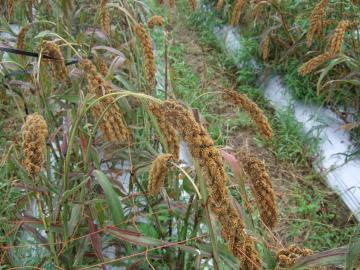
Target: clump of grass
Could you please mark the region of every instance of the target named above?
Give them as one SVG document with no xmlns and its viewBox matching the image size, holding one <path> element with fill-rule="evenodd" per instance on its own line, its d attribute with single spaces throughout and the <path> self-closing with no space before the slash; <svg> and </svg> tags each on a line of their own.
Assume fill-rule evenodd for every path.
<svg viewBox="0 0 360 270">
<path fill-rule="evenodd" d="M 48 134 L 48 129 L 47 124 L 43 117 L 39 114 L 35 113 L 34 114 L 28 115 L 22 129 L 23 147 L 24 159 L 23 163 L 27 172 L 29 176 L 34 177 L 40 173 L 44 158 L 44 153 L 46 146 L 46 141 Z"/>
<path fill-rule="evenodd" d="M 315 156 L 316 156 L 318 145 L 318 140 L 310 134 L 303 131 L 303 125 L 297 121 L 291 109 L 276 112 L 274 121 L 273 122 L 273 128 L 274 126 L 276 140 L 273 140 L 272 142 L 277 158 L 281 160 L 286 160 L 291 161 L 295 164 L 302 166 L 303 165 L 308 165 L 309 160 Z"/>
</svg>

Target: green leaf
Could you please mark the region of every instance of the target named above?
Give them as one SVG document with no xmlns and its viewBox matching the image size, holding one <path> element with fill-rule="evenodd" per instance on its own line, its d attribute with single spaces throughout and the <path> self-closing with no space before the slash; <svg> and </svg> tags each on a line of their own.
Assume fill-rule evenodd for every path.
<svg viewBox="0 0 360 270">
<path fill-rule="evenodd" d="M 357 265 L 358 260 L 358 256 L 360 253 L 360 239 L 358 234 L 359 232 L 359 230 L 357 230 L 356 234 L 357 237 L 352 238 L 352 240 L 349 245 L 348 252 L 346 256 L 345 263 L 345 270 L 348 270 L 355 269 Z"/>
<path fill-rule="evenodd" d="M 109 206 L 111 214 L 112 214 L 112 218 L 114 225 L 121 227 L 124 227 L 124 225 L 121 226 L 122 222 L 126 219 L 125 218 L 122 206 L 119 197 L 113 188 L 113 187 L 107 176 L 102 172 L 97 170 L 96 169 L 93 173 L 93 174 L 98 182 L 102 188 L 104 192 L 106 201 Z"/>
<path fill-rule="evenodd" d="M 324 266 L 331 265 L 336 266 L 343 265 L 344 263 L 348 248 L 346 247 L 340 247 L 342 248 L 338 248 L 314 254 L 314 255 L 306 257 L 299 259 L 297 263 L 290 270 L 310 269 L 310 267 L 319 266 Z"/>
</svg>

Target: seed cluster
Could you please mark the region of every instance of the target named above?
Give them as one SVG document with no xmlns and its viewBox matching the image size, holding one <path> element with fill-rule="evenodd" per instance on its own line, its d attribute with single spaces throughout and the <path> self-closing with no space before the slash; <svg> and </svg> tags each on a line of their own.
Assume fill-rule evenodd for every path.
<svg viewBox="0 0 360 270">
<path fill-rule="evenodd" d="M 176 5 L 176 1 L 174 0 L 169 0 L 169 7 L 172 9 L 174 9 Z"/>
<path fill-rule="evenodd" d="M 224 4 L 225 0 L 218 0 L 216 4 L 216 5 L 215 9 L 219 12 L 220 12 Z"/>
<path fill-rule="evenodd" d="M 298 73 L 302 76 L 304 76 L 308 74 L 330 59 L 332 58 L 332 57 L 331 53 L 327 52 L 325 52 L 325 53 L 311 59 L 307 62 L 305 63 L 299 68 Z"/>
<path fill-rule="evenodd" d="M 159 26 L 160 27 L 164 25 L 164 20 L 162 16 L 154 15 L 156 16 L 154 16 L 149 19 L 147 24 L 150 29 L 151 27 L 151 29 L 155 27 L 155 26 Z"/>
<path fill-rule="evenodd" d="M 14 6 L 14 0 L 7 0 L 7 16 L 8 20 L 10 20 L 13 14 Z"/>
<path fill-rule="evenodd" d="M 312 249 L 300 248 L 295 245 L 291 245 L 286 249 L 282 249 L 277 252 L 277 258 L 278 262 L 281 267 L 291 267 L 295 262 L 295 261 L 301 257 L 311 256 L 313 253 Z"/>
<path fill-rule="evenodd" d="M 172 154 L 173 158 L 178 161 L 179 155 L 179 140 L 175 130 L 168 121 L 166 121 L 164 113 L 160 105 L 152 101 L 149 105 L 149 109 L 154 116 L 156 117 L 157 123 L 164 140 L 164 142 L 168 152 Z"/>
<path fill-rule="evenodd" d="M 107 141 L 112 142 L 119 142 L 131 139 L 130 138 L 130 133 L 123 120 L 123 116 L 113 96 L 108 96 L 103 98 L 92 106 L 91 110 L 93 115 L 95 119 L 98 119 L 104 111 L 107 109 L 100 123 L 100 128 L 104 134 Z M 113 92 L 110 84 L 104 80 L 102 76 L 98 73 L 96 67 L 92 64 L 90 60 L 85 59 L 80 62 L 80 66 L 86 74 L 89 92 L 91 94 L 97 98 L 100 98 L 107 94 L 111 94 Z"/>
<path fill-rule="evenodd" d="M 246 3 L 246 0 L 236 0 L 232 13 L 231 19 L 230 21 L 230 25 L 233 26 L 237 25 L 240 19 L 241 13 Z"/>
<path fill-rule="evenodd" d="M 165 116 L 179 133 L 188 145 L 189 150 L 192 156 L 198 163 L 207 182 L 208 196 L 208 203 L 211 209 L 218 218 L 221 225 L 221 232 L 224 238 L 227 242 L 232 252 L 241 262 L 244 269 L 260 269 L 261 264 L 253 241 L 244 231 L 244 223 L 233 205 L 226 186 L 227 180 L 223 166 L 223 162 L 218 149 L 214 145 L 213 141 L 206 131 L 194 118 L 190 112 L 177 103 L 172 101 L 166 101 L 163 105 Z"/>
<path fill-rule="evenodd" d="M 157 156 L 157 157 L 153 162 L 150 171 L 149 176 L 148 189 L 149 195 L 157 195 L 160 191 L 161 187 L 163 187 L 165 182 L 166 177 L 170 166 L 169 162 L 172 158 L 172 154 L 162 154 Z"/>
<path fill-rule="evenodd" d="M 262 40 L 261 44 L 260 48 L 261 46 L 262 57 L 264 61 L 267 61 L 269 57 L 270 40 L 270 36 L 269 35 L 265 35 L 267 36 Z"/>
<path fill-rule="evenodd" d="M 194 11 L 194 9 L 195 11 L 197 7 L 197 3 L 196 0 L 188 0 L 190 8 Z"/>
<path fill-rule="evenodd" d="M 140 42 L 143 51 L 144 63 L 145 77 L 147 81 L 148 85 L 148 92 L 149 94 L 153 93 L 154 88 L 156 84 L 155 76 L 156 72 L 155 60 L 153 51 L 152 42 L 145 28 L 142 24 L 135 24 L 134 27 L 134 31 Z"/>
<path fill-rule="evenodd" d="M 108 35 L 110 34 L 110 15 L 107 6 L 108 0 L 101 0 L 100 5 L 100 13 L 101 27 L 102 31 Z"/>
<path fill-rule="evenodd" d="M 250 177 L 252 189 L 258 209 L 259 209 L 261 219 L 267 227 L 272 228 L 276 225 L 277 221 L 277 210 L 275 202 L 275 195 L 274 193 L 271 179 L 267 172 L 267 171 L 263 162 L 252 155 L 245 152 L 240 153 L 239 158 L 244 167 L 246 174 Z"/>
<path fill-rule="evenodd" d="M 50 65 L 52 71 L 52 75 L 58 80 L 63 82 L 67 82 L 69 80 L 69 76 L 67 68 L 65 64 L 64 58 L 59 47 L 55 42 L 49 41 L 44 41 L 42 44 L 43 53 L 48 56 L 49 56 L 55 59 L 45 60 L 44 61 Z"/>
<path fill-rule="evenodd" d="M 26 25 L 20 29 L 18 36 L 17 35 L 16 48 L 19 50 L 24 50 L 25 48 L 25 39 L 26 35 L 29 30 L 31 26 L 31 24 L 28 24 Z"/>
<path fill-rule="evenodd" d="M 250 100 L 246 95 L 238 93 L 235 90 L 225 89 L 222 96 L 224 100 L 245 110 L 250 116 L 262 135 L 265 139 L 270 140 L 272 137 L 273 132 L 270 126 L 267 118 L 262 110 L 258 107 L 256 103 Z"/>
<path fill-rule="evenodd" d="M 304 76 L 310 73 L 321 65 L 327 61 L 331 59 L 337 54 L 340 52 L 344 37 L 346 30 L 351 26 L 351 22 L 347 20 L 343 20 L 338 23 L 338 24 L 332 36 L 331 36 L 327 51 L 324 53 L 318 56 L 311 59 L 305 63 L 298 69 L 298 73 L 302 76 Z"/>
<path fill-rule="evenodd" d="M 23 163 L 28 175 L 32 177 L 37 175 L 40 173 L 44 157 L 44 152 L 46 145 L 46 141 L 48 134 L 48 129 L 47 124 L 43 117 L 37 113 L 33 113 L 35 114 L 28 115 L 24 124 L 22 127 L 23 149 L 24 155 L 24 159 Z"/>
<path fill-rule="evenodd" d="M 104 77 L 108 74 L 108 66 L 105 60 L 101 57 L 96 57 L 96 61 L 101 75 Z"/>
<path fill-rule="evenodd" d="M 340 52 L 344 37 L 346 31 L 351 24 L 351 22 L 347 20 L 343 20 L 339 22 L 330 40 L 329 49 L 328 47 L 328 52 L 333 55 L 337 54 Z"/>
<path fill-rule="evenodd" d="M 322 22 L 328 2 L 328 0 L 321 0 L 315 7 L 312 12 L 309 21 L 309 29 L 307 33 L 306 43 L 308 48 L 312 46 L 313 38 L 316 33 L 321 31 L 322 26 Z"/>
</svg>

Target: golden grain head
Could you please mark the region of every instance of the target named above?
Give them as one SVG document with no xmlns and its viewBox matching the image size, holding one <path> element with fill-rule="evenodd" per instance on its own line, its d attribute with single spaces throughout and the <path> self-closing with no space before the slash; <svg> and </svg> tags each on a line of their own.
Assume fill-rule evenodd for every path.
<svg viewBox="0 0 360 270">
<path fill-rule="evenodd" d="M 266 35 L 264 39 L 262 41 L 260 45 L 262 57 L 264 61 L 267 61 L 269 57 L 270 45 L 270 36 L 268 35 Z"/>
<path fill-rule="evenodd" d="M 44 54 L 53 58 L 55 59 L 53 59 L 45 60 L 46 63 L 50 65 L 52 72 L 53 77 L 59 81 L 65 82 L 69 82 L 69 77 L 68 70 L 65 64 L 64 58 L 61 51 L 59 46 L 54 42 L 50 41 L 44 41 L 41 46 Z"/>
<path fill-rule="evenodd" d="M 169 0 L 169 7 L 172 9 L 174 9 L 176 5 L 176 1 L 174 0 Z"/>
<path fill-rule="evenodd" d="M 156 70 L 155 59 L 153 51 L 152 42 L 150 37 L 145 28 L 142 24 L 135 24 L 133 28 L 136 35 L 140 42 L 143 52 L 145 77 L 147 81 L 147 93 L 149 94 L 153 94 L 156 83 Z"/>
<path fill-rule="evenodd" d="M 164 25 L 164 18 L 161 16 L 156 15 L 152 17 L 148 20 L 147 24 L 149 28 L 155 28 L 153 27 L 158 26 L 160 27 Z"/>
<path fill-rule="evenodd" d="M 109 11 L 107 7 L 108 0 L 101 0 L 100 3 L 100 15 L 101 27 L 102 31 L 108 35 L 110 34 L 111 26 L 111 21 Z"/>
<path fill-rule="evenodd" d="M 150 111 L 156 118 L 159 129 L 160 132 L 164 140 L 165 146 L 168 153 L 171 153 L 174 159 L 177 160 L 179 159 L 179 151 L 180 145 L 178 137 L 175 129 L 174 129 L 169 121 L 166 121 L 164 113 L 160 105 L 154 102 L 150 102 L 149 105 L 149 109 Z"/>
<path fill-rule="evenodd" d="M 216 8 L 215 6 L 216 11 L 220 12 L 223 7 L 223 6 L 225 2 L 225 0 L 218 0 L 216 4 Z"/>
<path fill-rule="evenodd" d="M 245 110 L 253 120 L 261 134 L 264 139 L 269 140 L 272 138 L 273 133 L 270 125 L 267 118 L 264 113 L 257 105 L 257 104 L 250 100 L 246 95 L 238 93 L 235 90 L 225 89 L 222 95 L 224 100 L 228 102 Z"/>
<path fill-rule="evenodd" d="M 309 29 L 307 33 L 306 43 L 308 48 L 311 47 L 315 33 L 320 31 L 322 27 L 322 22 L 328 2 L 328 0 L 320 0 L 313 10 L 310 17 L 309 22 Z"/>
<path fill-rule="evenodd" d="M 232 15 L 230 21 L 230 25 L 233 26 L 237 25 L 239 22 L 240 18 L 243 8 L 245 5 L 247 1 L 248 0 L 236 0 L 236 3 L 235 1 L 234 6 L 232 11 Z"/>
<path fill-rule="evenodd" d="M 197 7 L 197 3 L 196 0 L 188 0 L 189 5 L 192 10 L 195 11 Z"/>
<path fill-rule="evenodd" d="M 16 48 L 19 50 L 24 50 L 25 48 L 25 39 L 26 35 L 29 30 L 31 26 L 31 24 L 28 24 L 26 25 L 20 29 L 19 33 L 17 37 L 16 44 Z"/>
<path fill-rule="evenodd" d="M 314 253 L 311 249 L 301 248 L 295 245 L 291 245 L 287 248 L 286 248 L 278 250 L 276 255 L 279 266 L 289 268 L 293 266 L 296 261 L 297 260 L 302 257 L 310 256 Z"/>
<path fill-rule="evenodd" d="M 7 0 L 6 4 L 7 12 L 7 18 L 9 21 L 12 17 L 14 8 L 14 0 Z"/>
<path fill-rule="evenodd" d="M 351 22 L 347 20 L 344 20 L 340 21 L 335 30 L 333 34 L 330 39 L 330 43 L 328 48 L 328 52 L 333 55 L 337 54 L 340 52 L 343 42 L 345 33 L 351 24 Z"/>
<path fill-rule="evenodd" d="M 298 73 L 302 76 L 304 76 L 310 73 L 316 69 L 321 65 L 332 58 L 332 57 L 331 53 L 327 52 L 325 52 L 325 53 L 311 59 L 307 62 L 302 65 L 298 70 Z"/>
<path fill-rule="evenodd" d="M 166 177 L 168 173 L 169 167 L 171 166 L 170 162 L 172 158 L 172 154 L 162 154 L 157 156 L 157 157 L 153 162 L 151 166 L 149 174 L 148 191 L 149 195 L 155 195 L 159 194 L 160 190 L 164 185 Z"/>
<path fill-rule="evenodd" d="M 190 112 L 179 104 L 173 101 L 167 101 L 163 103 L 163 108 L 166 118 L 181 135 L 185 141 L 192 156 L 197 162 L 206 180 L 208 195 L 208 203 L 211 209 L 217 217 L 221 225 L 221 232 L 229 247 L 232 252 L 242 263 L 245 269 L 251 269 L 255 270 L 260 269 L 261 265 L 253 240 L 245 233 L 243 221 L 235 209 L 233 205 L 226 185 L 227 181 L 221 156 L 219 151 L 214 145 L 213 141 L 205 129 L 198 123 Z"/>
<path fill-rule="evenodd" d="M 256 20 L 260 19 L 261 20 L 263 16 L 261 16 L 265 6 L 269 4 L 269 2 L 267 1 L 252 1 L 253 7 L 252 11 L 253 17 Z"/>
<path fill-rule="evenodd" d="M 253 155 L 244 151 L 239 154 L 239 159 L 243 165 L 244 169 L 246 173 L 250 178 L 252 190 L 257 206 L 259 210 L 261 219 L 266 227 L 272 228 L 276 225 L 277 221 L 277 210 L 275 202 L 275 196 L 273 188 L 271 179 L 265 167 L 264 163 Z"/>
<path fill-rule="evenodd" d="M 95 119 L 100 119 L 98 118 L 103 117 L 99 124 L 100 128 L 104 135 L 107 141 L 112 142 L 121 142 L 130 140 L 131 136 L 129 130 L 124 122 L 123 115 L 120 109 L 117 104 L 114 96 L 109 96 L 107 95 L 113 93 L 112 87 L 109 83 L 105 81 L 101 75 L 97 70 L 94 64 L 88 59 L 83 59 L 79 64 L 80 68 L 85 72 L 87 80 L 89 92 L 91 94 L 96 98 L 104 97 L 91 107 L 91 111 Z"/>
<path fill-rule="evenodd" d="M 34 114 L 28 115 L 24 124 L 22 128 L 23 148 L 24 158 L 23 163 L 28 175 L 32 177 L 37 175 L 40 173 L 44 158 L 44 152 L 46 145 L 46 140 L 48 135 L 48 131 L 47 124 L 43 117 L 39 114 L 35 113 Z"/>
</svg>

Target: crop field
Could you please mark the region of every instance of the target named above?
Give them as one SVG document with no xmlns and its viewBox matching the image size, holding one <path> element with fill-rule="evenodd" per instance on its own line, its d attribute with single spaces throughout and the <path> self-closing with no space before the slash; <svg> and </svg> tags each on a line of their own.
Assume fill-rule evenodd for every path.
<svg viewBox="0 0 360 270">
<path fill-rule="evenodd" d="M 187 0 L 0 0 L 0 269 L 83 270 L 87 269 L 118 270 L 179 270 L 202 269 L 206 270 L 341 269 L 360 269 L 360 198 L 356 197 L 360 182 L 360 148 L 360 0 Z M 326 112 L 337 120 L 333 133 L 348 138 L 346 151 L 336 153 L 344 162 L 354 164 L 354 171 L 338 173 L 343 164 L 324 165 L 330 158 L 325 150 L 327 123 L 313 124 L 312 118 L 302 121 L 298 111 Z M 339 189 L 332 184 L 350 176 L 356 180 L 356 185 Z M 275 77 L 293 103 L 287 103 L 277 87 L 268 87 Z M 358 200 L 353 206 L 346 199 L 349 193 Z"/>
</svg>

